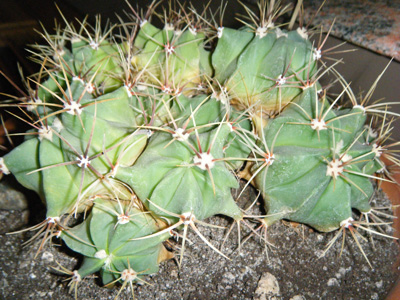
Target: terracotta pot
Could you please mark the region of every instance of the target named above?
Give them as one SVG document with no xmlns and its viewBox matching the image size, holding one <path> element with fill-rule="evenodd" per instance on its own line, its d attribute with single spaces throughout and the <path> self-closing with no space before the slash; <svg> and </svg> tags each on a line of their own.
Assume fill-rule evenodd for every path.
<svg viewBox="0 0 400 300">
<path fill-rule="evenodd" d="M 393 177 L 396 180 L 397 184 L 386 182 L 382 182 L 381 187 L 390 200 L 393 205 L 400 205 L 400 171 L 398 174 L 394 174 Z M 386 300 L 400 300 L 400 275 L 396 282 L 390 291 L 388 296 L 387 296 Z M 397 218 L 393 221 L 393 228 L 395 229 L 394 236 L 400 239 L 400 207 L 394 210 L 394 214 Z M 400 257 L 398 257 L 396 262 L 394 266 L 396 273 L 400 265 Z M 387 159 L 386 162 L 387 164 Z"/>
</svg>

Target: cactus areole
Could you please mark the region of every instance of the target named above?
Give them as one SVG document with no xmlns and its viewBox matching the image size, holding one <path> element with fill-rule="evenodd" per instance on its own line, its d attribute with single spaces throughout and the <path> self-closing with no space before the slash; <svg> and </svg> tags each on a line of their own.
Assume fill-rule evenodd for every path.
<svg viewBox="0 0 400 300">
<path fill-rule="evenodd" d="M 76 29 L 72 23 L 52 34 L 43 33 L 47 45 L 36 47 L 35 60 L 41 64 L 41 71 L 27 79 L 28 92 L 13 104 L 26 111 L 22 118 L 32 127 L 26 134 L 25 141 L 0 159 L 0 169 L 3 174 L 13 174 L 22 185 L 37 192 L 47 207 L 47 219 L 37 227 L 47 228 L 45 238 L 59 236 L 68 247 L 85 257 L 79 269 L 70 272 L 72 286 L 76 287 L 83 278 L 94 273 L 99 273 L 104 284 L 119 282 L 123 286 L 140 281 L 144 275 L 157 272 L 160 262 L 173 256 L 163 245 L 182 228 L 185 242 L 187 229 L 193 230 L 213 249 L 223 255 L 197 229 L 196 224 L 217 214 L 226 216 L 239 223 L 245 216 L 230 192 L 239 188 L 240 174 L 261 193 L 266 215 L 263 222 L 266 226 L 283 219 L 306 224 L 321 232 L 326 232 L 355 226 L 354 213 L 364 214 L 371 212 L 370 199 L 374 191 L 373 179 L 381 179 L 386 167 L 380 159 L 383 152 L 390 153 L 383 143 L 390 131 L 389 113 L 363 101 L 358 103 L 348 84 L 338 75 L 344 91 L 337 97 L 331 97 L 318 81 L 328 71 L 335 73 L 334 68 L 320 62 L 324 57 L 323 45 L 317 45 L 309 40 L 313 33 L 305 28 L 281 27 L 278 17 L 288 11 L 260 1 L 260 19 L 254 16 L 237 30 L 214 24 L 215 17 L 209 19 L 191 9 L 167 10 L 162 14 L 163 28 L 153 26 L 150 19 L 154 12 L 154 2 L 143 16 L 132 10 L 131 21 L 104 28 L 91 26 L 83 21 Z M 82 214 L 86 217 L 81 223 L 70 228 L 64 221 Z M 370 124 L 380 124 L 379 134 L 375 134 Z M 375 113 L 374 122 L 370 122 L 369 111 Z"/>
</svg>

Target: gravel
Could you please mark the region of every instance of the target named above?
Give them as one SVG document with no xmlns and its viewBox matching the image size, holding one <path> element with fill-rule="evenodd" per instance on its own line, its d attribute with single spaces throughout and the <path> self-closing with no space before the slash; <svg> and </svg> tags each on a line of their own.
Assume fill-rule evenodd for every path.
<svg viewBox="0 0 400 300">
<path fill-rule="evenodd" d="M 189 232 L 188 239 L 194 243 L 186 246 L 184 261 L 180 270 L 175 259 L 160 264 L 160 273 L 144 278 L 148 284 L 135 286 L 134 291 L 136 299 L 258 299 L 322 299 L 383 299 L 398 276 L 395 264 L 399 251 L 397 243 L 391 239 L 375 236 L 372 243 L 369 235 L 361 233 L 367 240 L 358 239 L 372 266 L 369 266 L 350 234 L 347 234 L 342 252 L 341 237 L 323 257 L 325 246 L 337 233 L 319 233 L 306 226 L 282 221 L 268 228 L 267 237 L 270 245 L 266 245 L 259 237 L 253 236 L 248 239 L 252 232 L 242 225 L 242 241 L 248 238 L 239 251 L 236 227 L 231 233 L 222 248 L 223 253 L 229 256 L 229 260 L 216 253 L 201 241 L 195 233 Z M 71 252 L 67 247 L 54 240 L 52 246 L 46 245 L 43 251 L 36 256 L 39 240 L 24 247 L 21 244 L 35 233 L 28 231 L 12 235 L 0 234 L 0 299 L 60 299 L 74 299 L 73 291 L 69 292 L 66 276 L 59 271 L 62 266 L 70 270 L 76 269 L 81 261 L 80 256 Z M 37 224 L 44 214 L 42 205 L 31 205 L 31 217 L 28 224 L 26 209 L 0 209 L 1 228 L 10 231 Z M 95 275 L 82 281 L 78 288 L 78 299 L 113 299 L 118 293 L 120 286 L 111 289 L 102 287 L 100 281 Z M 227 231 L 199 225 L 199 229 L 210 242 L 217 247 L 221 247 Z M 232 221 L 218 216 L 206 221 L 211 224 L 220 225 L 229 227 Z M 244 204 L 251 201 L 257 195 L 249 188 L 247 193 L 240 201 Z M 265 278 L 273 279 L 274 288 L 272 294 L 265 285 Z M 376 205 L 389 205 L 388 200 L 380 193 Z M 119 299 L 131 299 L 129 288 L 121 293 Z M 169 246 L 179 253 L 180 242 L 170 241 Z M 259 204 L 253 211 L 262 213 Z M 255 222 L 247 221 L 254 227 L 259 225 Z M 392 228 L 386 228 L 387 233 L 392 234 Z"/>
</svg>

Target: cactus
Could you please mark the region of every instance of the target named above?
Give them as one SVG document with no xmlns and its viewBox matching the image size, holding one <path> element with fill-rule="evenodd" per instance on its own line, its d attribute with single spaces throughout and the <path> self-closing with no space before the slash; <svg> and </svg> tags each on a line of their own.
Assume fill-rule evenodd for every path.
<svg viewBox="0 0 400 300">
<path fill-rule="evenodd" d="M 158 28 L 149 23 L 155 4 L 151 5 L 145 16 L 141 17 L 132 9 L 133 22 L 119 24 L 125 34 L 114 35 L 115 27 L 100 28 L 100 18 L 94 29 L 83 21 L 77 30 L 69 23 L 55 35 L 42 34 L 49 45 L 37 47 L 35 57 L 42 69 L 27 81 L 28 93 L 13 105 L 29 111 L 21 118 L 33 128 L 26 133 L 25 141 L 0 159 L 1 169 L 4 174 L 12 173 L 22 185 L 37 192 L 47 207 L 46 220 L 34 227 L 44 234 L 43 241 L 56 237 L 61 238 L 68 247 L 84 256 L 83 264 L 76 271 L 60 270 L 70 275 L 73 289 L 86 276 L 99 272 L 105 285 L 121 282 L 122 287 L 143 280 L 141 276 L 157 272 L 159 263 L 171 257 L 163 243 L 183 228 L 183 238 L 179 264 L 182 262 L 187 230 L 192 229 L 215 251 L 225 256 L 202 235 L 196 225 L 217 214 L 229 217 L 239 224 L 247 217 L 232 197 L 231 190 L 239 188 L 238 177 L 246 179 L 261 192 L 267 214 L 262 222 L 266 227 L 279 220 L 286 219 L 306 224 L 322 232 L 359 226 L 352 218 L 354 209 L 362 214 L 373 213 L 369 200 L 374 190 L 371 179 L 388 180 L 374 174 L 386 170 L 379 156 L 385 151 L 390 156 L 390 150 L 382 144 L 390 130 L 386 117 L 392 113 L 382 110 L 382 131 L 375 138 L 366 124 L 369 110 L 377 114 L 377 107 L 358 103 L 350 88 L 338 74 L 344 92 L 335 99 L 331 99 L 318 81 L 328 71 L 335 72 L 333 67 L 320 66 L 321 46 L 315 48 L 308 37 L 313 33 L 302 27 L 284 29 L 274 23 L 289 9 L 260 1 L 260 19 L 246 8 L 255 24 L 244 23 L 241 29 L 218 27 L 193 10 L 166 10 L 163 15 L 164 27 Z M 67 221 L 84 214 L 83 222 L 73 226 Z M 347 105 L 337 105 L 344 94 L 351 99 Z"/>
</svg>

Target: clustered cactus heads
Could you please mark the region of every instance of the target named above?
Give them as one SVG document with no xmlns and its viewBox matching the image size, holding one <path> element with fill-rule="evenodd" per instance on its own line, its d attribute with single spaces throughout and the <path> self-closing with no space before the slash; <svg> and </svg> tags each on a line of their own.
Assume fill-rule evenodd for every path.
<svg viewBox="0 0 400 300">
<path fill-rule="evenodd" d="M 363 214 L 373 213 L 369 201 L 374 191 L 371 179 L 388 180 L 374 174 L 387 171 L 380 159 L 383 152 L 390 152 L 383 144 L 391 131 L 384 105 L 367 105 L 372 92 L 359 104 L 344 79 L 338 76 L 344 91 L 336 98 L 331 100 L 318 81 L 327 71 L 335 73 L 334 68 L 319 63 L 322 44 L 316 48 L 310 40 L 312 32 L 303 27 L 285 29 L 276 23 L 278 18 L 289 10 L 288 6 L 260 1 L 260 18 L 247 8 L 251 22 L 238 29 L 215 26 L 204 15 L 178 4 L 178 10 L 165 10 L 162 16 L 163 28 L 154 27 L 149 21 L 156 5 L 152 3 L 144 17 L 132 9 L 132 21 L 100 29 L 100 22 L 93 28 L 85 22 L 79 24 L 79 30 L 69 23 L 55 35 L 44 33 L 48 46 L 38 46 L 33 58 L 41 64 L 40 72 L 28 78 L 26 85 L 29 91 L 10 105 L 27 111 L 21 118 L 33 128 L 26 133 L 26 140 L 1 159 L 1 169 L 4 174 L 12 173 L 22 185 L 38 193 L 47 207 L 47 219 L 35 227 L 45 234 L 43 241 L 56 237 L 61 238 L 68 247 L 84 256 L 83 265 L 76 271 L 60 270 L 70 275 L 73 288 L 86 276 L 99 271 L 104 284 L 119 282 L 124 286 L 141 280 L 142 275 L 158 272 L 158 263 L 171 257 L 163 243 L 183 228 L 183 239 L 180 256 L 181 264 L 188 228 L 192 229 L 213 249 L 224 256 L 200 232 L 196 225 L 217 214 L 228 216 L 239 224 L 247 216 L 231 196 L 231 190 L 239 187 L 238 177 L 246 178 L 261 193 L 267 215 L 262 222 L 266 227 L 282 218 L 303 223 L 323 232 L 349 228 L 360 225 L 352 218 L 354 209 Z M 381 124 L 381 130 L 376 135 L 367 123 L 369 111 Z M 83 213 L 84 219 L 80 224 L 72 226 L 67 221 Z M 351 101 L 343 106 L 342 95 L 349 97 Z"/>
</svg>

